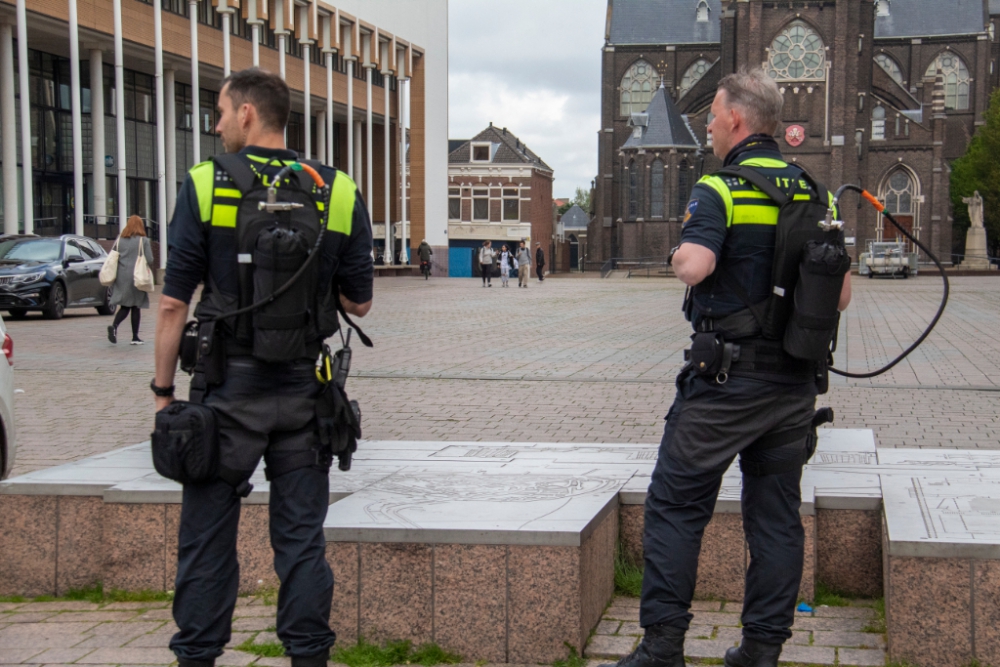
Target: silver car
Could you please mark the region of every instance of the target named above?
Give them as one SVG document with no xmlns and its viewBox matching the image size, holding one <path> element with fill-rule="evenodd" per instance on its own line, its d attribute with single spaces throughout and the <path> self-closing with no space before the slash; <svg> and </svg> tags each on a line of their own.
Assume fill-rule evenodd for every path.
<svg viewBox="0 0 1000 667">
<path fill-rule="evenodd" d="M 1 316 L 0 318 L 0 336 L 2 336 L 2 345 L 3 359 L 0 359 L 0 479 L 6 478 L 13 468 L 16 448 L 14 413 L 14 404 L 13 341 Z"/>
</svg>

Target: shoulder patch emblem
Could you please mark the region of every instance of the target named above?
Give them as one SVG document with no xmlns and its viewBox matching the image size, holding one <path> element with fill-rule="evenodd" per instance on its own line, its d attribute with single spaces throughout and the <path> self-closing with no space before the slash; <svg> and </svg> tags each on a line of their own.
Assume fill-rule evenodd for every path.
<svg viewBox="0 0 1000 667">
<path fill-rule="evenodd" d="M 683 219 L 682 224 L 687 222 L 697 210 L 699 202 L 697 198 L 690 200 L 687 206 L 686 212 Z"/>
</svg>

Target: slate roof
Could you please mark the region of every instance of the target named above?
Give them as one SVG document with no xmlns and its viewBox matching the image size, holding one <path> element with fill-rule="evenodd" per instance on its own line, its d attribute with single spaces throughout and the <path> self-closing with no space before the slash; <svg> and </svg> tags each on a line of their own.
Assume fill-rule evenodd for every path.
<svg viewBox="0 0 1000 667">
<path fill-rule="evenodd" d="M 460 145 L 449 152 L 449 164 L 471 164 L 471 143 L 488 141 L 496 145 L 490 164 L 522 164 L 529 165 L 549 171 L 554 171 L 541 158 L 532 151 L 512 133 L 505 128 L 499 128 L 491 125 L 471 139 L 463 141 Z M 472 164 L 487 164 L 481 161 Z"/>
<path fill-rule="evenodd" d="M 719 43 L 720 39 L 721 0 L 707 0 L 710 19 L 706 22 L 697 22 L 698 0 L 611 0 L 611 13 L 608 41 L 611 45 Z"/>
<path fill-rule="evenodd" d="M 672 99 L 662 86 L 654 94 L 645 114 L 634 114 L 628 123 L 634 129 L 622 148 L 668 148 L 675 147 L 696 149 L 701 147 L 686 120 L 680 113 Z"/>
<path fill-rule="evenodd" d="M 984 31 L 983 0 L 890 0 L 889 16 L 875 16 L 875 38 L 911 37 L 970 34 L 980 33 Z M 990 14 L 999 3 L 995 0 L 989 0 Z"/>
<path fill-rule="evenodd" d="M 565 230 L 574 229 L 586 229 L 590 221 L 589 215 L 578 205 L 575 204 L 561 216 L 560 220 Z"/>
</svg>

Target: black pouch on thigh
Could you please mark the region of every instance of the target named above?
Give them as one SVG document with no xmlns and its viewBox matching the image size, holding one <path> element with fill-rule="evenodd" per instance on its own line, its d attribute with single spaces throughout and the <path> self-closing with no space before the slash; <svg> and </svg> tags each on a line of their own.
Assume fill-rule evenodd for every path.
<svg viewBox="0 0 1000 667">
<path fill-rule="evenodd" d="M 155 431 L 151 434 L 152 452 L 154 466 L 158 473 L 167 478 L 184 484 L 207 482 L 217 477 L 219 452 L 216 415 L 211 407 L 202 404 L 183 401 L 175 401 L 155 414 Z"/>
<path fill-rule="evenodd" d="M 343 389 L 334 382 L 327 382 L 316 402 L 316 414 L 321 446 L 328 449 L 330 453 L 338 458 L 338 468 L 343 471 L 350 470 L 352 455 L 357 449 L 357 439 L 361 437 L 361 414 L 359 404 L 355 401 L 349 399 Z"/>
</svg>

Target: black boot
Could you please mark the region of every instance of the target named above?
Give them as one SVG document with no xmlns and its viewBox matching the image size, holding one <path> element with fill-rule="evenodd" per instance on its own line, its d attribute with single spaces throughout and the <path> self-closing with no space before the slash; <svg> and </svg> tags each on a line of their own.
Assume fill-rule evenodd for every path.
<svg viewBox="0 0 1000 667">
<path fill-rule="evenodd" d="M 782 648 L 782 644 L 767 644 L 744 637 L 740 646 L 728 649 L 725 655 L 724 663 L 725 667 L 777 667 Z"/>
<path fill-rule="evenodd" d="M 329 652 L 307 657 L 292 656 L 291 661 L 291 667 L 326 667 L 328 663 Z"/>
<path fill-rule="evenodd" d="M 182 658 L 178 658 L 178 667 L 214 667 L 215 663 L 215 659 L 201 661 L 199 660 L 193 660 Z"/>
<path fill-rule="evenodd" d="M 645 635 L 640 644 L 631 654 L 623 658 L 616 663 L 616 667 L 685 667 L 683 648 L 685 631 L 671 626 L 661 625 L 655 625 L 645 628 Z M 598 667 L 612 667 L 611 663 L 607 663 Z"/>
</svg>

